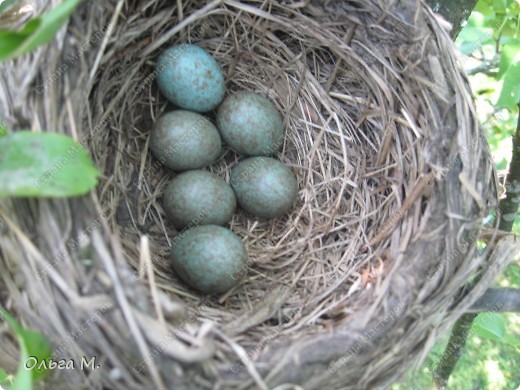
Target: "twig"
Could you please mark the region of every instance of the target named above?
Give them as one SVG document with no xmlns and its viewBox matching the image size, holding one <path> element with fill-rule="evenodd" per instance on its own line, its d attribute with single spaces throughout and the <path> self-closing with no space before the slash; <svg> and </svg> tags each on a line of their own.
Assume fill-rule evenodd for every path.
<svg viewBox="0 0 520 390">
<path fill-rule="evenodd" d="M 499 58 L 496 54 L 496 56 L 489 60 L 485 60 L 479 65 L 471 69 L 470 69 L 465 73 L 469 76 L 474 75 L 478 73 L 483 73 L 487 75 L 496 75 L 497 72 L 492 72 L 493 69 L 496 69 L 499 63 Z"/>
<path fill-rule="evenodd" d="M 498 231 L 494 228 L 482 228 L 479 234 L 478 239 L 478 240 L 483 242 L 486 244 L 493 243 L 491 242 L 496 242 L 508 236 L 514 235 L 513 233 L 509 232 L 502 231 Z"/>
</svg>

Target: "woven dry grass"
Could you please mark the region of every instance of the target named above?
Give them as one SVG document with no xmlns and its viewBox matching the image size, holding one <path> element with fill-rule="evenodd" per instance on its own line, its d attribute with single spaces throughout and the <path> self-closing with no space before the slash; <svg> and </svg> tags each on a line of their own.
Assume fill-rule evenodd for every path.
<svg viewBox="0 0 520 390">
<path fill-rule="evenodd" d="M 55 359 L 97 355 L 98 371 L 55 371 L 49 380 L 53 387 L 170 388 L 272 388 L 289 382 L 307 388 L 366 388 L 391 383 L 413 363 L 421 360 L 440 332 L 479 296 L 507 260 L 509 251 L 505 245 L 489 264 L 474 252 L 482 219 L 496 203 L 493 168 L 485 142 L 480 135 L 470 92 L 444 24 L 420 1 L 273 2 L 199 1 L 121 1 L 84 3 L 52 45 L 2 66 L 0 100 L 8 128 L 50 129 L 70 135 L 85 145 L 103 174 L 99 187 L 88 196 L 65 200 L 2 200 L 3 221 L 0 289 L 3 305 L 28 325 L 45 332 L 55 346 Z M 237 288 L 221 296 L 203 297 L 180 282 L 168 265 L 169 244 L 177 232 L 165 218 L 161 203 L 162 190 L 174 173 L 159 165 L 148 150 L 148 135 L 155 118 L 171 108 L 155 86 L 154 62 L 161 50 L 175 42 L 195 42 L 210 52 L 224 68 L 227 91 L 252 90 L 269 97 L 283 114 L 287 130 L 284 144 L 277 156 L 297 174 L 300 191 L 297 204 L 291 214 L 275 220 L 259 220 L 238 210 L 229 227 L 246 242 L 250 259 L 247 276 Z M 211 170 L 225 177 L 241 157 L 227 148 Z M 4 333 L 0 367 L 16 368 L 16 346 Z M 473 290 L 461 288 L 481 265 L 483 276 Z M 35 13 L 52 5 L 38 0 Z"/>
</svg>

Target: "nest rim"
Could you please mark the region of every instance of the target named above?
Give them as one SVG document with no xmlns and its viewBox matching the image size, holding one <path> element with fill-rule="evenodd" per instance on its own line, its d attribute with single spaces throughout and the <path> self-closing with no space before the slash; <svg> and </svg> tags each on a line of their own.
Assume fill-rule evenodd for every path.
<svg viewBox="0 0 520 390">
<path fill-rule="evenodd" d="M 435 325 L 440 331 L 455 319 L 447 308 L 468 306 L 472 301 L 459 296 L 460 285 L 484 260 L 473 256 L 477 234 L 489 200 L 497 198 L 489 184 L 494 173 L 485 142 L 481 138 L 467 82 L 458 67 L 455 47 L 435 16 L 423 2 L 401 5 L 361 1 L 346 3 L 336 11 L 355 27 L 344 28 L 323 14 L 331 6 L 327 1 L 291 6 L 274 2 L 259 7 L 230 1 L 206 3 L 185 2 L 182 9 L 153 0 L 146 20 L 140 20 L 131 3 L 121 1 L 94 26 L 75 16 L 47 54 L 41 49 L 30 59 L 36 62 L 63 57 L 64 51 L 80 46 L 81 39 L 65 40 L 83 29 L 87 38 L 102 30 L 107 34 L 91 44 L 98 50 L 86 54 L 74 65 L 77 85 L 86 85 L 86 93 L 71 93 L 71 77 L 64 74 L 43 91 L 47 100 L 67 90 L 71 103 L 84 102 L 86 107 L 61 116 L 53 112 L 38 93 L 27 86 L 26 95 L 41 124 L 49 123 L 80 140 L 86 137 L 89 150 L 104 173 L 97 191 L 84 198 L 71 200 L 13 201 L 5 206 L 8 234 L 0 238 L 6 243 L 3 284 L 10 293 L 20 289 L 5 276 L 20 272 L 27 281 L 44 268 L 47 274 L 27 290 L 31 302 L 24 306 L 17 293 L 14 300 L 30 321 L 45 329 L 34 303 L 44 298 L 56 301 L 49 313 L 75 312 L 47 328 L 56 343 L 62 331 L 76 328 L 83 318 L 102 313 L 90 328 L 91 338 L 74 340 L 63 352 L 103 353 L 121 373 L 117 381 L 103 373 L 99 383 L 175 383 L 187 386 L 190 380 L 209 386 L 212 378 L 239 388 L 244 381 L 262 388 L 283 383 L 304 383 L 316 389 L 326 377 L 334 385 L 350 377 L 363 386 L 386 383 L 404 371 L 388 372 L 392 364 L 376 357 L 375 341 L 399 334 L 399 328 L 410 328 L 411 318 L 426 316 L 430 319 L 415 331 L 416 342 L 402 343 L 401 361 L 409 365 L 439 330 L 425 332 Z M 283 114 L 287 131 L 285 143 L 276 157 L 297 174 L 300 191 L 298 204 L 288 216 L 272 221 L 259 221 L 239 211 L 228 226 L 244 240 L 254 261 L 245 282 L 221 297 L 203 297 L 175 279 L 166 258 L 175 230 L 164 217 L 159 195 L 172 174 L 157 164 L 147 151 L 150 124 L 170 107 L 153 82 L 153 62 L 160 50 L 178 42 L 195 42 L 210 52 L 224 68 L 227 93 L 249 89 L 270 98 Z M 229 180 L 229 171 L 241 158 L 229 149 L 208 169 Z M 43 241 L 33 245 L 24 214 L 38 222 Z M 78 259 L 90 247 L 103 278 Z M 56 59 L 52 66 L 34 73 L 29 81 L 47 80 L 60 64 Z M 16 272 L 9 261 L 21 249 L 28 263 Z M 399 44 L 390 43 L 371 31 L 389 28 Z M 371 321 L 384 324 L 358 348 Z M 128 347 L 111 339 L 121 332 L 134 340 Z M 131 33 L 146 26 L 143 42 L 132 43 Z M 103 15 L 99 8 L 82 6 L 87 15 Z M 375 200 L 367 195 L 380 191 L 378 184 L 388 196 Z M 442 260 L 456 251 L 462 241 L 468 245 L 449 261 Z M 154 353 L 171 331 L 175 334 L 167 346 Z M 42 234 L 45 218 L 57 226 Z M 431 318 L 440 307 L 445 309 L 444 319 Z M 172 363 L 180 377 L 168 373 L 166 361 Z M 420 264 L 412 260 L 427 251 L 427 260 Z M 362 364 L 370 364 L 370 373 L 356 372 Z M 71 239 L 75 247 L 58 257 Z M 159 22 L 164 16 L 176 17 L 178 22 Z M 135 356 L 137 350 L 142 357 L 126 358 L 125 347 Z M 361 29 L 373 33 L 363 42 Z M 134 65 L 128 62 L 137 52 L 140 58 Z M 76 220 L 85 217 L 90 222 L 84 226 Z M 415 50 L 408 56 L 401 46 Z M 84 240 L 72 238 L 86 231 Z M 447 216 L 446 209 L 463 220 Z M 27 58 L 14 63 L 27 66 Z M 419 301 L 429 303 L 419 311 Z M 359 365 L 350 364 L 354 354 Z M 426 49 L 425 39 L 435 48 Z M 435 55 L 447 52 L 445 60 Z M 17 123 L 11 111 L 6 116 Z"/>
</svg>

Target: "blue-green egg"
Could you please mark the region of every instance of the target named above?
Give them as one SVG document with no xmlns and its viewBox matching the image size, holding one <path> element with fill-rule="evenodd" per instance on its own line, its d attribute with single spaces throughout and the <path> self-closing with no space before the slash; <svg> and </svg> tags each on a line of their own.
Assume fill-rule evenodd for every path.
<svg viewBox="0 0 520 390">
<path fill-rule="evenodd" d="M 234 191 L 240 206 L 248 212 L 254 215 L 265 218 L 271 218 L 278 217 L 288 212 L 294 204 L 297 198 L 298 187 L 296 178 L 289 168 L 279 161 L 275 159 L 267 157 L 251 157 L 240 162 L 237 166 L 232 169 L 230 184 Z"/>
<path fill-rule="evenodd" d="M 214 58 L 199 46 L 192 44 L 180 44 L 165 50 L 159 57 L 156 64 L 157 82 L 162 93 L 173 103 L 181 108 L 198 112 L 207 112 L 218 106 L 224 97 L 225 90 L 224 77 L 221 68 Z"/>
<path fill-rule="evenodd" d="M 180 230 L 187 227 L 210 224 L 219 225 L 223 225 L 231 220 L 237 204 L 235 195 L 229 184 L 221 177 L 211 172 L 199 170 L 191 170 L 177 175 L 166 187 L 163 199 L 164 210 L 177 229 Z"/>
<path fill-rule="evenodd" d="M 247 262 L 248 258 L 245 246 L 238 236 L 231 231 L 223 227 L 215 225 L 205 225 L 192 228 L 180 233 L 172 242 L 171 254 L 170 258 L 174 269 L 177 275 L 190 286 L 206 294 L 222 293 L 227 291 L 238 284 L 247 271 Z"/>
<path fill-rule="evenodd" d="M 157 120 L 151 133 L 149 146 L 152 152 L 161 163 L 176 171 L 182 171 L 201 168 L 210 164 L 219 156 L 222 144 L 219 133 L 215 126 L 204 116 L 194 112 L 182 110 L 178 110 L 166 113 Z"/>
<path fill-rule="evenodd" d="M 225 142 L 233 149 L 238 152 L 251 156 L 267 156 L 273 154 L 279 149 L 283 142 L 284 133 L 281 115 L 271 101 L 257 94 L 246 91 L 242 91 L 229 96 L 224 101 L 219 107 L 217 115 L 217 126 Z"/>
</svg>

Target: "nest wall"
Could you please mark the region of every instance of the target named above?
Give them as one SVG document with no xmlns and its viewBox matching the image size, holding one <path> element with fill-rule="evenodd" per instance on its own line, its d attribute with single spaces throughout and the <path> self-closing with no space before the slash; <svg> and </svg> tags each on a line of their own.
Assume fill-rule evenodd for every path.
<svg viewBox="0 0 520 390">
<path fill-rule="evenodd" d="M 2 235 L 1 287 L 3 304 L 14 309 L 25 322 L 44 332 L 55 345 L 55 359 L 97 355 L 101 369 L 88 372 L 73 370 L 52 373 L 51 382 L 120 388 L 271 388 L 291 383 L 307 388 L 366 388 L 391 383 L 413 363 L 421 360 L 436 338 L 489 285 L 504 260 L 484 264 L 484 256 L 475 256 L 475 244 L 483 217 L 495 203 L 494 174 L 485 140 L 481 137 L 468 84 L 458 63 L 456 50 L 441 21 L 422 1 L 263 2 L 127 1 L 83 3 L 52 44 L 4 66 L 0 99 L 8 127 L 67 133 L 85 146 L 102 172 L 98 188 L 87 196 L 64 200 L 16 199 L 1 203 L 6 222 Z M 220 296 L 203 296 L 180 282 L 169 265 L 168 254 L 172 239 L 179 233 L 165 217 L 160 198 L 166 184 L 175 174 L 156 162 L 148 149 L 148 136 L 156 117 L 173 108 L 157 90 L 154 64 L 158 54 L 168 46 L 185 41 L 205 48 L 223 67 L 228 92 L 252 90 L 271 99 L 282 114 L 287 136 L 276 157 L 292 169 L 298 179 L 299 191 L 296 207 L 285 217 L 264 221 L 239 210 L 228 226 L 246 243 L 250 260 L 247 275 L 238 287 Z M 217 161 L 208 169 L 229 180 L 229 171 L 242 157 L 226 147 Z M 0 359 L 0 366 L 16 368 L 16 345 L 11 341 L 0 347 L 9 353 Z M 475 287 L 460 289 L 480 265 L 482 277 Z M 60 2 L 37 2 L 36 12 Z"/>
</svg>

